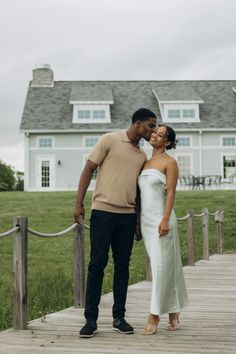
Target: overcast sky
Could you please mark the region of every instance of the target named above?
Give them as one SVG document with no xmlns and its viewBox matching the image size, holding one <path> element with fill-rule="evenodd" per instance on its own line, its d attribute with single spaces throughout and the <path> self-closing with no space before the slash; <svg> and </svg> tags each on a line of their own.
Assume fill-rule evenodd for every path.
<svg viewBox="0 0 236 354">
<path fill-rule="evenodd" d="M 24 169 L 23 134 L 18 132 L 28 84 L 32 77 L 32 69 L 42 63 L 51 64 L 55 80 L 167 80 L 236 80 L 236 0 L 231 0 L 0 0 L 0 151 L 0 160 L 19 170 Z"/>
</svg>

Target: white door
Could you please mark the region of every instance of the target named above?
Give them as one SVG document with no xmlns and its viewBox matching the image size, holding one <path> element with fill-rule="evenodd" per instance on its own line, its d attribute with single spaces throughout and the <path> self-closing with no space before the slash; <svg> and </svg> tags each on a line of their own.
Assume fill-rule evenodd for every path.
<svg viewBox="0 0 236 354">
<path fill-rule="evenodd" d="M 44 191 L 51 191 L 55 189 L 55 162 L 54 157 L 50 156 L 46 156 L 44 157 L 37 157 L 36 160 L 36 178 L 37 190 Z"/>
</svg>

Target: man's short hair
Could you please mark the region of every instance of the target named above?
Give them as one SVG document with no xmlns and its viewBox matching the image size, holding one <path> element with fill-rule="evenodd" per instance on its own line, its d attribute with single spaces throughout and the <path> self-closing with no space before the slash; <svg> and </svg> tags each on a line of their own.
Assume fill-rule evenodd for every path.
<svg viewBox="0 0 236 354">
<path fill-rule="evenodd" d="M 150 118 L 155 118 L 156 120 L 156 115 L 151 111 L 150 110 L 145 108 L 142 108 L 140 109 L 135 112 L 134 113 L 132 117 L 132 123 L 134 123 L 139 120 L 140 121 L 144 121 L 149 119 Z"/>
</svg>

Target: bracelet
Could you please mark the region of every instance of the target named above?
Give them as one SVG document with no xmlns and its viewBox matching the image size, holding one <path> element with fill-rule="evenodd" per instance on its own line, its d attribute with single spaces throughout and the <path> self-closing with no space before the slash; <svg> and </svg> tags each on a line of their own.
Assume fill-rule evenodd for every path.
<svg viewBox="0 0 236 354">
<path fill-rule="evenodd" d="M 84 207 L 84 206 L 83 202 L 82 204 L 76 204 L 75 207 Z"/>
</svg>

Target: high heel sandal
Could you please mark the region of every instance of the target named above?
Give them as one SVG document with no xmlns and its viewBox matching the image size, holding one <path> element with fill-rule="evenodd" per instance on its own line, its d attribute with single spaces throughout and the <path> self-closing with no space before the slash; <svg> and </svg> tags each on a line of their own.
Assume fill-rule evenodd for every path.
<svg viewBox="0 0 236 354">
<path fill-rule="evenodd" d="M 159 318 L 155 324 L 147 323 L 147 324 L 142 333 L 143 335 L 147 335 L 156 334 L 158 330 L 157 331 L 157 327 L 159 323 L 160 319 Z"/>
<path fill-rule="evenodd" d="M 167 330 L 171 331 L 175 331 L 179 329 L 179 317 L 180 313 L 176 313 L 174 314 L 170 314 L 175 316 L 172 316 L 175 318 L 171 319 L 169 317 L 169 323 L 166 328 Z"/>
</svg>

